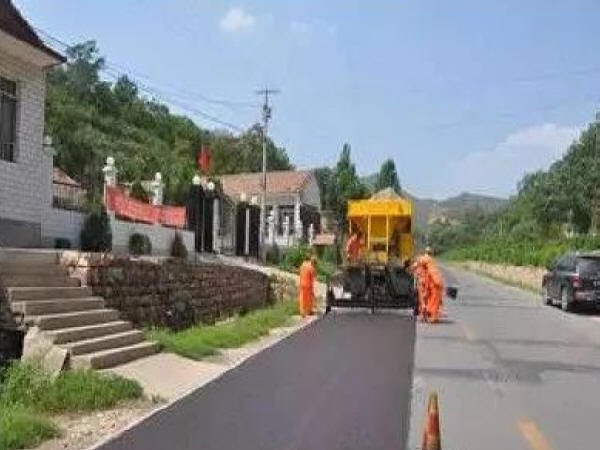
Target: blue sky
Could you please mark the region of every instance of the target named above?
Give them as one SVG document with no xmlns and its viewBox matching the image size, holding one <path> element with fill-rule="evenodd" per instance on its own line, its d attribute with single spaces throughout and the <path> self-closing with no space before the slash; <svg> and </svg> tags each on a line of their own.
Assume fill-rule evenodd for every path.
<svg viewBox="0 0 600 450">
<path fill-rule="evenodd" d="M 246 105 L 222 105 L 206 102 L 204 97 L 252 103 L 259 102 L 253 91 L 266 85 L 282 90 L 274 100 L 271 136 L 285 146 L 297 167 L 313 167 L 335 164 L 343 142 L 350 142 L 359 173 L 368 174 L 377 171 L 384 158 L 394 157 L 403 186 L 418 195 L 442 198 L 465 191 L 504 196 L 514 193 L 517 182 L 525 172 L 546 167 L 563 153 L 582 128 L 594 118 L 600 98 L 600 55 L 597 36 L 600 19 L 600 1 L 384 1 L 312 0 L 215 2 L 186 0 L 136 1 L 14 0 L 29 20 L 36 26 L 70 43 L 94 38 L 109 62 L 133 72 L 138 80 L 169 92 L 172 99 L 245 128 L 260 118 L 260 110 Z M 197 123 L 210 127 L 217 126 L 196 115 Z"/>
</svg>

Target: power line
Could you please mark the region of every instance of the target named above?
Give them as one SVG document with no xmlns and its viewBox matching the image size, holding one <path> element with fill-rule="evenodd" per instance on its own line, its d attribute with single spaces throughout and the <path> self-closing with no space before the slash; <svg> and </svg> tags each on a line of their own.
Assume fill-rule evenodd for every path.
<svg viewBox="0 0 600 450">
<path fill-rule="evenodd" d="M 141 84 L 138 84 L 136 79 L 137 88 L 141 91 L 165 102 L 202 117 L 208 120 L 239 132 L 245 132 L 244 128 L 221 119 L 205 112 L 195 107 L 166 96 L 162 93 L 158 91 Z M 118 72 L 115 73 L 113 70 L 104 68 L 105 69 L 100 69 L 101 71 L 115 80 L 118 80 L 122 74 Z"/>
<path fill-rule="evenodd" d="M 130 77 L 136 84 L 140 90 L 148 92 L 158 97 L 159 96 L 169 103 L 177 103 L 179 107 L 189 110 L 209 120 L 239 131 L 243 131 L 242 128 L 220 119 L 197 108 L 188 105 L 179 100 L 173 100 L 171 96 L 187 99 L 194 97 L 201 101 L 212 104 L 234 108 L 244 107 L 245 108 L 256 108 L 260 106 L 259 104 L 241 101 L 235 101 L 211 98 L 199 93 L 187 90 L 175 89 L 165 90 L 164 88 L 153 86 L 140 82 L 139 78 L 144 78 L 149 81 L 152 81 L 149 77 L 140 75 L 122 65 L 114 63 L 104 59 L 104 74 L 111 70 L 117 73 L 119 77 L 123 75 Z M 35 30 L 51 41 L 61 46 L 65 49 L 73 48 L 73 45 L 66 42 L 58 38 L 39 28 L 35 28 Z"/>
</svg>

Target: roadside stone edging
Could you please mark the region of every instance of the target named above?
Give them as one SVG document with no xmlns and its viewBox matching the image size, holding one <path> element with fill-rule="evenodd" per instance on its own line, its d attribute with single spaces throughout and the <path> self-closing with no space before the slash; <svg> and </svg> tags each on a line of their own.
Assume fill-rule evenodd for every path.
<svg viewBox="0 0 600 450">
<path fill-rule="evenodd" d="M 542 281 L 544 274 L 547 272 L 545 268 L 529 266 L 514 266 L 490 263 L 479 261 L 465 261 L 463 262 L 450 262 L 453 264 L 464 269 L 477 273 L 488 276 L 495 279 L 530 291 L 541 292 Z"/>
</svg>

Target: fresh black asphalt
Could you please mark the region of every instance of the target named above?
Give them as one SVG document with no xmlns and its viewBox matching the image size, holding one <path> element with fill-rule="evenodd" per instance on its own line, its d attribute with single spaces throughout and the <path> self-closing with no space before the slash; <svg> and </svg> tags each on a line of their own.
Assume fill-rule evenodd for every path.
<svg viewBox="0 0 600 450">
<path fill-rule="evenodd" d="M 408 434 L 415 335 L 415 322 L 407 314 L 378 312 L 372 315 L 367 311 L 349 313 L 335 312 L 319 320 L 267 350 L 257 355 L 218 379 L 165 409 L 101 447 L 102 450 L 211 450 L 248 449 L 265 450 L 404 449 Z"/>
</svg>

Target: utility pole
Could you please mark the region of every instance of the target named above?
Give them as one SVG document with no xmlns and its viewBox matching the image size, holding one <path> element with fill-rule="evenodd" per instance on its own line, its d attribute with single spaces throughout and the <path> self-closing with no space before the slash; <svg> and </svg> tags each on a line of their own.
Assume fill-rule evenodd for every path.
<svg viewBox="0 0 600 450">
<path fill-rule="evenodd" d="M 262 130 L 262 181 L 261 186 L 262 190 L 260 210 L 259 239 L 259 251 L 261 258 L 265 259 L 266 253 L 264 250 L 265 243 L 266 215 L 266 199 L 267 177 L 267 145 L 268 123 L 271 117 L 271 108 L 269 104 L 269 95 L 279 94 L 279 90 L 266 88 L 256 91 L 256 94 L 264 96 L 264 101 L 262 109 L 262 117 L 263 121 Z"/>
</svg>

